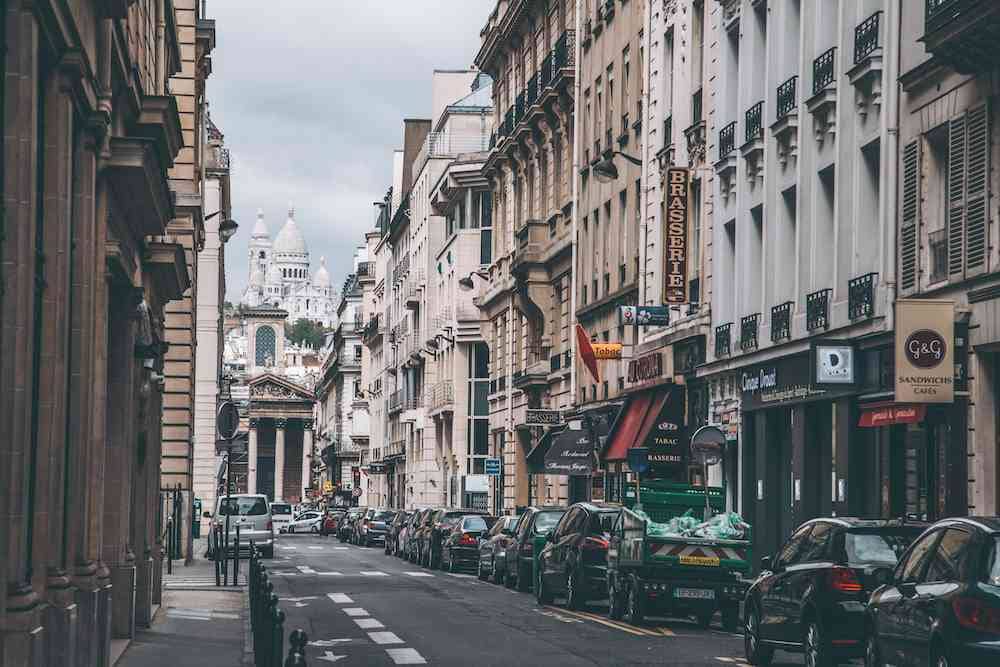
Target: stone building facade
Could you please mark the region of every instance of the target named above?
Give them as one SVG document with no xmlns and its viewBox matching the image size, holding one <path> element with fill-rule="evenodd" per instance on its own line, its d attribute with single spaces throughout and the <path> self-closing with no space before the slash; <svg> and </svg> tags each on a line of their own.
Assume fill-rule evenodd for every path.
<svg viewBox="0 0 1000 667">
<path fill-rule="evenodd" d="M 182 201 L 175 201 L 170 186 L 189 144 L 182 133 L 181 100 L 167 84 L 183 67 L 181 26 L 183 3 L 119 2 L 7 3 L 2 12 L 3 50 L 3 218 L 0 352 L 2 468 L 0 483 L 0 546 L 4 563 L 0 584 L 0 663 L 7 665 L 112 665 L 111 638 L 126 639 L 151 621 L 153 605 L 160 602 L 161 526 L 158 521 L 160 496 L 161 414 L 169 365 L 167 316 L 170 309 L 191 287 L 192 244 L 174 232 Z M 193 0 L 186 18 L 197 20 Z"/>
</svg>

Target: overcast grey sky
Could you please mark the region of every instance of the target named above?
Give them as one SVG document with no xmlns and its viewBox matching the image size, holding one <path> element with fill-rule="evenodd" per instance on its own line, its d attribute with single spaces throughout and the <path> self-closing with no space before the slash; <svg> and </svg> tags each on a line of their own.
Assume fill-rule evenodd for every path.
<svg viewBox="0 0 1000 667">
<path fill-rule="evenodd" d="M 373 201 L 381 199 L 391 180 L 391 151 L 401 145 L 403 117 L 430 117 L 432 70 L 470 67 L 479 45 L 479 34 L 496 0 L 390 0 L 355 2 L 344 0 L 208 0 L 207 16 L 216 20 L 217 44 L 212 56 L 213 72 L 207 83 L 210 111 L 232 154 L 232 206 L 241 229 L 226 246 L 227 299 L 237 303 L 247 282 L 247 248 L 257 209 L 263 209 L 272 240 L 285 220 L 289 201 L 295 202 L 296 218 L 310 248 L 313 272 L 324 254 L 333 283 L 339 286 L 349 269 L 352 252 L 375 221 Z"/>
</svg>

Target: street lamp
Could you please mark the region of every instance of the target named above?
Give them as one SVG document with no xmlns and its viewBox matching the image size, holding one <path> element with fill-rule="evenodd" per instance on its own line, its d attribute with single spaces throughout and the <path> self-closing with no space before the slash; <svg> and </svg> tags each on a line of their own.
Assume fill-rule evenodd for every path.
<svg viewBox="0 0 1000 667">
<path fill-rule="evenodd" d="M 593 166 L 593 172 L 596 179 L 600 182 L 605 183 L 609 183 L 617 179 L 619 175 L 617 168 L 614 163 L 614 158 L 617 154 L 636 166 L 642 166 L 642 161 L 639 159 L 626 154 L 620 151 L 613 151 L 609 156 L 603 159 Z"/>
<path fill-rule="evenodd" d="M 239 225 L 234 219 L 226 218 L 219 223 L 219 233 L 224 243 L 227 241 L 236 233 Z M 204 217 L 205 221 L 209 220 L 224 212 L 221 209 Z"/>
<path fill-rule="evenodd" d="M 472 277 L 477 276 L 482 279 L 485 280 L 489 279 L 489 274 L 484 271 L 473 271 L 468 275 L 458 280 L 458 284 L 461 289 L 465 291 L 471 291 L 475 286 Z"/>
</svg>

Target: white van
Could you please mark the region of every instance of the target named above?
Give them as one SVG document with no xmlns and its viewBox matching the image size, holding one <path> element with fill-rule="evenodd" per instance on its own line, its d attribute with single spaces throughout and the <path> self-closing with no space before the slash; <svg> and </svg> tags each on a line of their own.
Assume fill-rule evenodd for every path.
<svg viewBox="0 0 1000 667">
<path fill-rule="evenodd" d="M 281 501 L 272 502 L 270 506 L 274 533 L 278 534 L 286 532 L 287 526 L 292 520 L 293 509 L 291 504 Z"/>
<path fill-rule="evenodd" d="M 209 537 L 212 552 L 222 544 L 217 544 L 216 527 L 220 527 L 222 532 L 222 540 L 225 540 L 226 520 L 227 514 L 229 518 L 229 547 L 226 551 L 227 555 L 232 553 L 236 540 L 236 526 L 240 527 L 240 550 L 249 552 L 250 542 L 254 542 L 263 557 L 273 559 L 275 538 L 271 512 L 267 497 L 262 494 L 234 494 L 218 498 L 215 512 L 211 518 L 213 530 Z"/>
</svg>

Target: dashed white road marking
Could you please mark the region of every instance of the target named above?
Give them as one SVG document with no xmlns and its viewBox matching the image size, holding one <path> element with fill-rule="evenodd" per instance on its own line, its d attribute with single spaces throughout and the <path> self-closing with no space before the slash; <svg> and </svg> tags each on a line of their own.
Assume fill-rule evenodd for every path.
<svg viewBox="0 0 1000 667">
<path fill-rule="evenodd" d="M 332 602 L 339 604 L 346 604 L 353 603 L 353 600 L 348 595 L 341 593 L 328 593 L 327 596 Z"/>
<path fill-rule="evenodd" d="M 389 576 L 387 573 L 379 571 L 362 571 L 360 574 L 363 576 L 378 576 L 380 577 L 385 576 Z"/>
<path fill-rule="evenodd" d="M 396 665 L 426 664 L 426 660 L 413 648 L 394 648 L 385 650 Z"/>
<path fill-rule="evenodd" d="M 333 547 L 334 550 L 347 550 L 350 548 L 348 547 Z"/>
<path fill-rule="evenodd" d="M 300 565 L 301 566 L 297 566 L 297 568 L 301 573 L 306 574 L 315 574 L 316 572 L 315 570 L 308 566 L 304 566 Z"/>
<path fill-rule="evenodd" d="M 381 622 L 373 618 L 355 618 L 354 620 L 360 629 L 377 629 L 386 627 Z"/>
<path fill-rule="evenodd" d="M 315 550 L 321 550 L 324 548 L 321 546 L 309 546 L 306 548 L 310 549 Z"/>
<path fill-rule="evenodd" d="M 373 642 L 380 645 L 391 644 L 404 644 L 403 640 L 398 637 L 395 633 L 386 631 L 380 632 L 369 632 L 368 634 Z"/>
<path fill-rule="evenodd" d="M 452 573 L 448 572 L 450 573 L 446 573 L 447 575 L 455 578 L 470 579 L 474 578 L 473 575 L 460 573 Z"/>
<path fill-rule="evenodd" d="M 345 576 L 340 572 L 332 571 L 330 572 L 316 572 L 314 573 L 320 576 Z"/>
<path fill-rule="evenodd" d="M 403 573 L 412 577 L 434 577 L 434 575 L 426 572 L 416 571 L 408 571 Z"/>
<path fill-rule="evenodd" d="M 294 546 L 290 546 L 280 545 L 277 547 L 284 550 L 297 550 L 298 547 Z"/>
<path fill-rule="evenodd" d="M 344 613 L 351 617 L 369 616 L 369 614 L 364 608 L 356 607 L 351 607 L 347 608 L 343 608 Z"/>
</svg>

